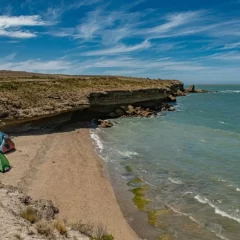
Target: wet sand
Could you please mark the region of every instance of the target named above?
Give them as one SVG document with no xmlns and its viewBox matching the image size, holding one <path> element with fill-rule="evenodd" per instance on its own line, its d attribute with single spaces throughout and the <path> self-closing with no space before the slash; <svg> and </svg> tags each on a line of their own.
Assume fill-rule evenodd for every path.
<svg viewBox="0 0 240 240">
<path fill-rule="evenodd" d="M 50 199 L 60 210 L 59 218 L 66 219 L 69 223 L 80 221 L 84 223 L 90 223 L 96 226 L 105 226 L 108 232 L 112 234 L 116 240 L 134 240 L 139 239 L 135 233 L 130 227 L 124 218 L 116 199 L 113 189 L 104 171 L 102 160 L 96 154 L 94 150 L 87 125 L 68 129 L 61 129 L 61 131 L 47 134 L 39 131 L 37 133 L 18 136 L 14 138 L 17 150 L 14 152 L 6 155 L 10 162 L 12 167 L 11 171 L 5 174 L 0 174 L 0 181 L 4 183 L 20 187 L 26 193 L 35 199 Z"/>
</svg>

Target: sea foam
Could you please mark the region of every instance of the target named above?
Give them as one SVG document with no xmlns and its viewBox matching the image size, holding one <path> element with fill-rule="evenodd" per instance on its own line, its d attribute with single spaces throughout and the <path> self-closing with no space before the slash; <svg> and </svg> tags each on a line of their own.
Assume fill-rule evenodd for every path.
<svg viewBox="0 0 240 240">
<path fill-rule="evenodd" d="M 240 90 L 222 90 L 224 91 L 219 91 L 222 93 L 240 93 Z"/>
<path fill-rule="evenodd" d="M 119 154 L 125 157 L 129 157 L 129 158 L 133 156 L 137 156 L 139 154 L 137 152 L 131 151 L 125 150 L 127 151 L 118 151 Z"/>
<path fill-rule="evenodd" d="M 103 145 L 100 138 L 94 131 L 90 131 L 90 135 L 91 137 L 94 141 L 97 147 L 97 149 L 101 150 L 100 151 L 101 153 L 103 149 Z"/>
<path fill-rule="evenodd" d="M 173 183 L 176 184 L 183 184 L 181 180 L 175 179 L 169 177 L 168 179 Z"/>
</svg>

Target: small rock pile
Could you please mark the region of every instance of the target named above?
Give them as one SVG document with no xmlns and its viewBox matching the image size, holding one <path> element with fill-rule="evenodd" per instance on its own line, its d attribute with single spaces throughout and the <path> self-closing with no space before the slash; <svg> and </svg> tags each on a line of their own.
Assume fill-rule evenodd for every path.
<svg viewBox="0 0 240 240">
<path fill-rule="evenodd" d="M 140 117 L 147 118 L 156 116 L 158 111 L 174 111 L 175 109 L 172 104 L 166 103 L 161 103 L 163 104 L 153 107 L 153 109 L 140 107 L 140 106 L 135 107 L 131 105 L 126 106 L 122 106 L 118 108 L 113 112 L 112 111 L 109 115 L 109 117 L 113 118 L 122 117 Z M 174 102 L 174 98 L 172 95 L 172 99 Z"/>
<path fill-rule="evenodd" d="M 113 118 L 122 117 L 147 117 L 156 116 L 156 111 L 152 110 L 149 108 L 143 108 L 139 106 L 137 107 L 131 106 L 133 105 L 129 105 L 127 106 L 121 106 L 114 111 L 109 114 L 109 117 Z"/>
</svg>

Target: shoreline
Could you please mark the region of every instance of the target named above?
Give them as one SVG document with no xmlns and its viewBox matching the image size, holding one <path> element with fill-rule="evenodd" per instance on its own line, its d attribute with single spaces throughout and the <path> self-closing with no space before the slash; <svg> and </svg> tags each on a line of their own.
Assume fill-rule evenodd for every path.
<svg viewBox="0 0 240 240">
<path fill-rule="evenodd" d="M 96 226 L 105 226 L 108 233 L 113 235 L 115 240 L 135 240 L 139 239 L 136 234 L 131 228 L 125 219 L 119 205 L 113 190 L 110 180 L 107 176 L 104 162 L 96 153 L 90 136 L 89 123 L 82 123 L 65 126 L 59 131 L 46 132 L 39 130 L 31 132 L 20 133 L 14 140 L 16 144 L 17 151 L 6 155 L 12 166 L 11 171 L 3 175 L 0 175 L 0 181 L 5 184 L 16 186 L 35 199 L 43 199 L 52 200 L 54 205 L 58 207 L 60 211 L 58 218 L 65 219 L 70 223 L 81 221 L 84 223 L 90 223 Z"/>
</svg>

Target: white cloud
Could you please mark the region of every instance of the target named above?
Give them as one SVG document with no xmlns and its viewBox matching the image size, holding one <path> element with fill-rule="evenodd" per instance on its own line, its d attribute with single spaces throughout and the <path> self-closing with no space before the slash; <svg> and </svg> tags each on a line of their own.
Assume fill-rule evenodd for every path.
<svg viewBox="0 0 240 240">
<path fill-rule="evenodd" d="M 89 56 L 95 56 L 112 55 L 124 53 L 133 52 L 149 48 L 151 46 L 150 42 L 146 40 L 147 41 L 142 42 L 142 43 L 130 46 L 122 45 L 123 44 L 114 47 L 100 50 L 90 51 L 82 54 L 82 55 Z"/>
<path fill-rule="evenodd" d="M 0 16 L 0 36 L 3 36 L 13 38 L 23 38 L 21 39 L 28 38 L 32 38 L 37 36 L 38 35 L 34 32 L 30 32 L 29 30 L 22 30 L 19 28 L 28 27 L 39 26 L 43 26 L 51 23 L 48 23 L 43 21 L 40 16 L 36 15 L 28 16 L 9 16 L 4 15 Z"/>
<path fill-rule="evenodd" d="M 7 28 L 14 27 L 31 26 L 39 26 L 46 25 L 47 23 L 43 21 L 42 21 L 41 17 L 37 15 L 32 15 L 34 16 L 0 16 L 0 27 Z"/>
</svg>

